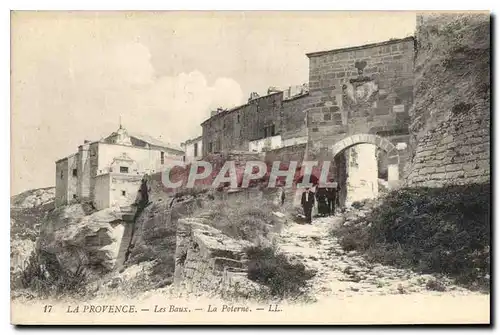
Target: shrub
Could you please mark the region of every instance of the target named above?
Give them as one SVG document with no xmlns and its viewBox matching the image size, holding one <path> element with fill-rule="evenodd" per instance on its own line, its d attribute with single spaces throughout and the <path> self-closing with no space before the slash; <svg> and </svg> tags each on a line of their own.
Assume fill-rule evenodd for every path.
<svg viewBox="0 0 500 335">
<path fill-rule="evenodd" d="M 286 297 L 296 297 L 304 293 L 307 287 L 307 281 L 313 277 L 314 273 L 306 268 L 302 263 L 290 263 L 285 255 L 277 252 L 275 248 L 269 247 L 252 246 L 246 249 L 246 254 L 248 258 L 248 279 L 252 280 L 258 283 L 269 287 L 272 296 L 283 298 Z"/>
<path fill-rule="evenodd" d="M 84 296 L 87 294 L 85 288 L 88 281 L 88 276 L 83 261 L 79 263 L 74 271 L 62 268 L 55 258 L 50 255 L 44 255 L 44 261 L 40 262 L 41 258 L 39 253 L 33 252 L 30 257 L 25 263 L 24 267 L 21 272 L 21 284 L 23 288 L 28 289 L 44 297 L 51 296 L 69 295 Z"/>
<path fill-rule="evenodd" d="M 340 237 L 340 244 L 347 250 L 357 250 L 363 252 L 369 260 L 396 266 L 407 267 L 426 273 L 442 273 L 456 279 L 459 284 L 464 284 L 472 288 L 485 288 L 489 287 L 490 259 L 489 253 L 490 237 L 490 184 L 485 185 L 451 186 L 441 188 L 419 188 L 403 189 L 389 193 L 383 200 L 382 204 L 374 209 L 363 221 L 372 223 L 369 227 L 358 223 L 335 230 L 333 234 Z"/>
</svg>

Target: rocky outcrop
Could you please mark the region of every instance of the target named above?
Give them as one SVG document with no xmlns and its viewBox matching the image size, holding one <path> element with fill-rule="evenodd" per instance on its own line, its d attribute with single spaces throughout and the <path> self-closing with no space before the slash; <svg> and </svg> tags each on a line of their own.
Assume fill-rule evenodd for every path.
<svg viewBox="0 0 500 335">
<path fill-rule="evenodd" d="M 233 239 L 207 224 L 207 220 L 202 216 L 201 217 L 180 219 L 177 228 L 177 244 L 175 256 L 176 264 L 174 278 L 174 286 L 180 291 L 190 293 L 218 294 L 224 296 L 235 292 L 240 296 L 245 296 L 258 289 L 259 285 L 247 279 L 247 268 L 244 249 L 251 244 L 246 241 Z"/>
<path fill-rule="evenodd" d="M 41 229 L 37 247 L 43 254 L 55 255 L 61 267 L 67 270 L 76 271 L 81 265 L 97 273 L 111 271 L 114 267 L 120 246 L 124 229 L 127 222 L 123 221 L 122 212 L 117 208 L 110 208 L 87 215 L 81 203 L 58 208 L 49 214 Z"/>
<path fill-rule="evenodd" d="M 40 226 L 44 218 L 54 207 L 55 188 L 51 187 L 26 191 L 20 194 L 11 197 L 11 218 L 10 222 L 11 228 L 11 271 L 15 273 L 19 272 L 25 265 L 31 254 L 35 249 L 36 244 L 35 242 L 39 235 Z"/>
<path fill-rule="evenodd" d="M 38 207 L 44 205 L 49 204 L 53 202 L 55 197 L 55 187 L 47 187 L 49 188 L 44 188 L 29 190 L 14 196 L 11 199 L 11 207 L 16 209 L 25 208 L 29 208 Z"/>
</svg>

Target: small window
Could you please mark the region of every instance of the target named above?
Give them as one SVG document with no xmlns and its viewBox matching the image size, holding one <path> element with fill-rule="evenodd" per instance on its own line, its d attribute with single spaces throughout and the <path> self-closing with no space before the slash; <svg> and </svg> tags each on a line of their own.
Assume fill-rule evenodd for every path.
<svg viewBox="0 0 500 335">
<path fill-rule="evenodd" d="M 160 155 L 161 163 L 163 166 L 164 162 L 164 152 L 161 152 Z"/>
<path fill-rule="evenodd" d="M 319 130 L 319 129 L 315 127 L 316 128 L 312 128 L 313 133 L 314 132 L 318 132 Z"/>
<path fill-rule="evenodd" d="M 194 143 L 194 157 L 197 157 L 198 155 L 198 143 Z"/>
<path fill-rule="evenodd" d="M 128 167 L 120 166 L 120 173 L 128 173 L 129 171 Z"/>
<path fill-rule="evenodd" d="M 126 196 L 126 191 L 124 190 L 122 190 L 121 193 L 122 196 Z"/>
<path fill-rule="evenodd" d="M 73 177 L 77 177 L 77 169 L 73 169 L 72 172 Z"/>
<path fill-rule="evenodd" d="M 240 116 L 238 113 L 237 118 L 237 122 L 239 125 L 240 121 Z"/>
<path fill-rule="evenodd" d="M 73 199 L 77 199 L 77 195 L 75 194 L 73 194 Z"/>
<path fill-rule="evenodd" d="M 324 121 L 329 121 L 333 118 L 332 117 L 331 113 L 324 113 Z"/>
<path fill-rule="evenodd" d="M 60 174 L 60 178 L 63 179 L 64 175 L 63 170 L 61 170 Z"/>
</svg>

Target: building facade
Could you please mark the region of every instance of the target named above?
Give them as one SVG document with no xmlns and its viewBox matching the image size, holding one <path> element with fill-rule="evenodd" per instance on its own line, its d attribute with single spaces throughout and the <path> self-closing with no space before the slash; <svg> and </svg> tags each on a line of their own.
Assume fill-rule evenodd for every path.
<svg viewBox="0 0 500 335">
<path fill-rule="evenodd" d="M 119 205 L 129 205 L 134 202 L 143 175 L 159 172 L 171 163 L 182 161 L 184 154 L 181 148 L 171 144 L 167 144 L 146 135 L 129 133 L 121 126 L 117 131 L 98 141 L 87 141 L 78 147 L 78 152 L 56 162 L 56 196 L 55 203 L 57 207 L 74 202 L 90 201 L 98 210 Z"/>
<path fill-rule="evenodd" d="M 184 161 L 187 163 L 201 159 L 203 154 L 203 138 L 202 136 L 198 136 L 198 137 L 187 140 L 185 142 L 181 143 L 181 147 L 185 153 L 184 157 Z"/>
<path fill-rule="evenodd" d="M 340 180 L 345 200 L 352 202 L 377 195 L 380 176 L 377 159 L 382 158 L 387 164 L 387 182 L 396 185 L 410 160 L 408 144 L 410 140 L 409 129 L 410 119 L 409 110 L 413 102 L 413 93 L 415 42 L 413 37 L 409 37 L 360 46 L 312 53 L 307 55 L 310 61 L 309 74 L 309 99 L 306 108 L 307 114 L 308 152 L 317 159 L 334 160 L 336 179 Z"/>
<path fill-rule="evenodd" d="M 251 94 L 246 104 L 227 110 L 220 109 L 212 112 L 211 117 L 202 123 L 203 133 L 202 137 L 203 147 L 203 155 L 220 152 L 235 151 L 258 151 L 268 147 L 268 143 L 274 148 L 283 146 L 283 136 L 288 139 L 300 133 L 300 128 L 305 134 L 304 114 L 300 108 L 300 105 L 308 94 L 307 84 L 296 87 L 291 87 L 284 91 L 270 88 L 265 96 L 260 96 L 256 93 Z M 292 123 L 287 121 L 300 119 L 303 121 Z M 288 114 L 295 114 L 294 117 Z"/>
</svg>

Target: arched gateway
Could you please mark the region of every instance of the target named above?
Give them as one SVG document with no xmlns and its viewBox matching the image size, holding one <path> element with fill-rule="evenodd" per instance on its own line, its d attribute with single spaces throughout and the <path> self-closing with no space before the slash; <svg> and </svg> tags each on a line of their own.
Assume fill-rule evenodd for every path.
<svg viewBox="0 0 500 335">
<path fill-rule="evenodd" d="M 379 148 L 383 150 L 387 153 L 388 161 L 388 182 L 393 184 L 399 180 L 399 165 L 400 159 L 399 154 L 397 149 L 391 142 L 386 139 L 377 135 L 371 134 L 356 134 L 345 138 L 335 144 L 332 148 L 332 155 L 334 159 L 338 154 L 343 152 L 347 149 L 356 145 L 361 144 L 372 144 Z"/>
</svg>

